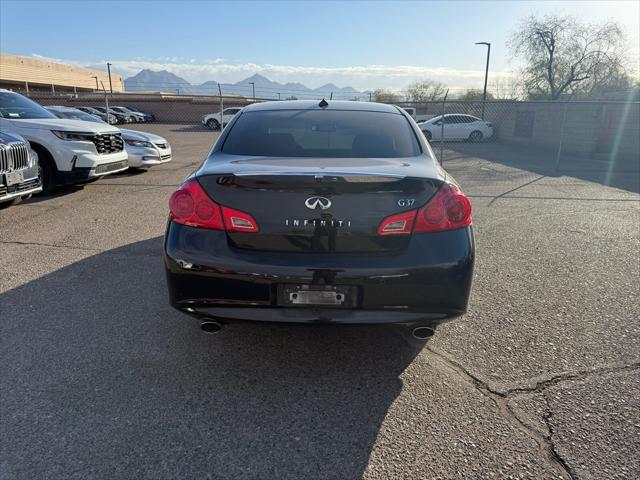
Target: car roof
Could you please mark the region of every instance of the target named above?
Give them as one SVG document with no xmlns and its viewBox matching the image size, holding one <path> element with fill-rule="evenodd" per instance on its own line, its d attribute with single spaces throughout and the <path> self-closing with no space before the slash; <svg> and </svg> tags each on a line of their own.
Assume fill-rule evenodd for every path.
<svg viewBox="0 0 640 480">
<path fill-rule="evenodd" d="M 287 101 L 271 101 L 251 104 L 243 108 L 243 112 L 284 110 L 328 110 L 367 111 L 400 114 L 400 110 L 394 105 L 385 104 L 370 102 L 348 101 L 339 101 L 325 100 L 328 105 L 324 108 L 319 105 L 322 100 L 291 100 Z"/>
<path fill-rule="evenodd" d="M 77 111 L 78 109 L 74 107 L 63 106 L 55 105 L 45 105 L 47 106 L 43 106 L 47 109 L 49 109 L 61 111 L 69 111 L 69 110 L 73 111 Z"/>
<path fill-rule="evenodd" d="M 452 116 L 461 116 L 475 118 L 480 118 L 469 114 L 453 113 L 450 114 L 446 114 L 444 115 L 445 117 Z"/>
</svg>

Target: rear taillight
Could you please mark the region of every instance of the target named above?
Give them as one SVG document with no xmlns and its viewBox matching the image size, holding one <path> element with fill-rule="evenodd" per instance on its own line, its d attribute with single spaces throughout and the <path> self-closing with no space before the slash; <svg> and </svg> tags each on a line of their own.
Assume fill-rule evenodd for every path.
<svg viewBox="0 0 640 480">
<path fill-rule="evenodd" d="M 378 229 L 378 235 L 384 235 L 422 233 L 451 230 L 462 228 L 471 225 L 471 205 L 467 197 L 456 186 L 449 184 L 444 184 L 432 198 L 429 202 L 419 209 L 401 213 L 384 219 Z"/>
<path fill-rule="evenodd" d="M 248 214 L 225 207 L 221 207 L 207 195 L 197 180 L 190 180 L 182 185 L 170 198 L 169 205 L 171 218 L 174 222 L 190 226 L 220 230 L 242 231 L 249 232 L 258 232 L 258 226 L 254 219 Z"/>
<path fill-rule="evenodd" d="M 437 231 L 452 230 L 465 227 L 471 225 L 472 221 L 471 216 L 471 205 L 467 197 L 462 193 L 458 187 L 448 184 L 444 184 L 426 205 L 419 209 L 417 213 L 413 231 L 415 233 L 420 233 Z"/>
</svg>

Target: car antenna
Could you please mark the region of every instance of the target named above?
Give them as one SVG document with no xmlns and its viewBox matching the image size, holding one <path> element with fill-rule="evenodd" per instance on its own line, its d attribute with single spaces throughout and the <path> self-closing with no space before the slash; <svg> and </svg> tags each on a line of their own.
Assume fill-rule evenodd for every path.
<svg viewBox="0 0 640 480">
<path fill-rule="evenodd" d="M 322 108 L 324 108 L 328 106 L 329 105 L 327 101 L 323 98 L 319 103 L 319 106 Z"/>
</svg>

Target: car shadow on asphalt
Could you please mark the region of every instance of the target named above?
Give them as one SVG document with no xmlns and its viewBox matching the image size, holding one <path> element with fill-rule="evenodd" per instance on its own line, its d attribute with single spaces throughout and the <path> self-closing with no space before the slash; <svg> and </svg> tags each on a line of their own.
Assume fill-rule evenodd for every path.
<svg viewBox="0 0 640 480">
<path fill-rule="evenodd" d="M 60 186 L 55 189 L 53 193 L 49 194 L 40 193 L 33 196 L 29 199 L 21 203 L 38 203 L 49 200 L 54 198 L 67 196 L 82 191 L 87 184 L 76 184 L 74 185 L 66 185 Z"/>
<path fill-rule="evenodd" d="M 207 127 L 199 124 L 197 125 L 189 124 L 175 128 L 171 128 L 170 131 L 173 132 L 196 132 L 201 133 L 206 132 L 215 133 L 219 133 L 219 131 L 213 131 Z"/>
<path fill-rule="evenodd" d="M 449 168 L 448 162 L 473 158 L 477 158 L 549 177 L 568 176 L 640 194 L 640 163 L 622 159 L 614 163 L 612 168 L 607 160 L 597 160 L 564 154 L 557 158 L 557 150 L 544 149 L 539 147 L 512 145 L 499 142 L 473 143 L 464 142 L 445 142 L 444 169 Z M 433 142 L 432 147 L 439 158 L 441 145 L 437 142 Z M 491 181 L 496 182 L 493 177 Z"/>
<path fill-rule="evenodd" d="M 383 420 L 403 386 L 399 377 L 423 346 L 409 341 L 398 327 L 275 326 L 262 324 L 232 324 L 214 336 L 202 334 L 196 321 L 169 308 L 161 254 L 162 239 L 158 237 L 90 256 L 0 295 L 2 386 L 3 438 L 2 473 L 20 478 L 204 478 L 361 478 Z"/>
</svg>

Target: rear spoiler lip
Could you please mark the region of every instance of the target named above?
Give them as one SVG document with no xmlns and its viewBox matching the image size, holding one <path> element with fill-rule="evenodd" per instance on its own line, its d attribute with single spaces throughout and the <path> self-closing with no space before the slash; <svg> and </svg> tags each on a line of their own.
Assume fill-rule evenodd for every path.
<svg viewBox="0 0 640 480">
<path fill-rule="evenodd" d="M 402 179 L 408 177 L 405 175 L 391 173 L 354 171 L 324 171 L 320 172 L 316 171 L 311 172 L 307 171 L 271 171 L 246 171 L 233 173 L 234 176 L 296 176 L 312 176 L 316 177 L 339 176 L 360 176 L 383 177 Z"/>
</svg>

